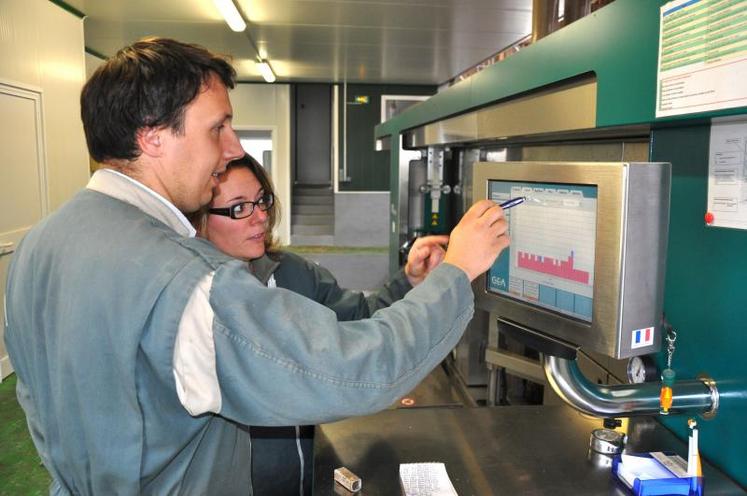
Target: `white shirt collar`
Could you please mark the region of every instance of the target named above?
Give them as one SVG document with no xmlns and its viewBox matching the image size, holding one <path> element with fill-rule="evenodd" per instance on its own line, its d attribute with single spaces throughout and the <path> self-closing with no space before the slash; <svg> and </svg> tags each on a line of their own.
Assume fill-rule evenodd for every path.
<svg viewBox="0 0 747 496">
<path fill-rule="evenodd" d="M 167 225 L 183 236 L 193 238 L 197 232 L 183 214 L 171 203 L 158 193 L 132 178 L 126 175 L 111 169 L 103 168 L 96 171 L 87 184 L 87 188 L 110 196 L 130 204 Z"/>
</svg>

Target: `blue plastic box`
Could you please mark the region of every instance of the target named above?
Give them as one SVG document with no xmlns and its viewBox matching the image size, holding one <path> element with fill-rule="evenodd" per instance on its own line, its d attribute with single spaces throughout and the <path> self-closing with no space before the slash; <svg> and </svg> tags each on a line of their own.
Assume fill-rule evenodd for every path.
<svg viewBox="0 0 747 496">
<path fill-rule="evenodd" d="M 673 475 L 671 478 L 642 480 L 635 478 L 633 487 L 629 487 L 625 481 L 618 474 L 618 467 L 623 459 L 618 455 L 614 457 L 612 464 L 612 476 L 622 485 L 628 489 L 630 493 L 636 496 L 667 496 L 672 495 L 695 496 L 703 496 L 703 491 L 704 481 L 703 477 L 677 477 Z M 654 459 L 651 455 L 647 453 L 641 454 L 631 454 L 630 456 L 644 457 Z M 658 464 L 668 471 L 665 466 Z"/>
</svg>

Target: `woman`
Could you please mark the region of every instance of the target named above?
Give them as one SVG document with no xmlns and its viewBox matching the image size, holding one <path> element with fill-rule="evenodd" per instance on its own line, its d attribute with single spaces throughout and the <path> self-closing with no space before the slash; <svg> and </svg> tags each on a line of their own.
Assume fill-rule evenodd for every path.
<svg viewBox="0 0 747 496">
<path fill-rule="evenodd" d="M 418 239 L 411 250 L 405 268 L 397 274 L 376 294 L 366 297 L 361 293 L 342 289 L 329 271 L 294 254 L 279 250 L 272 231 L 281 214 L 270 179 L 261 165 L 248 155 L 229 164 L 225 173 L 221 174 L 211 204 L 192 218 L 198 234 L 214 243 L 224 253 L 247 262 L 249 270 L 264 284 L 288 289 L 312 299 L 336 312 L 339 320 L 356 320 L 370 317 L 376 310 L 383 308 L 400 299 L 442 261 L 448 236 L 432 236 Z M 277 427 L 253 427 L 249 428 L 252 436 L 252 476 L 254 495 L 288 495 L 311 494 L 313 426 Z"/>
</svg>

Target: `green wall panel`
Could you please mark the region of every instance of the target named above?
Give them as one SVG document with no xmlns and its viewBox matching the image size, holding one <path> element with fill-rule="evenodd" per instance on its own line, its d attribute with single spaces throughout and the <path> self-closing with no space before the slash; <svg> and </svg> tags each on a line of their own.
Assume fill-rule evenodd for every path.
<svg viewBox="0 0 747 496">
<path fill-rule="evenodd" d="M 387 85 L 375 85 L 347 84 L 347 171 L 350 181 L 338 183 L 340 191 L 389 191 L 389 154 L 385 151 L 375 151 L 371 129 L 381 121 L 381 95 L 433 95 L 437 89 L 433 86 Z M 339 106 L 340 139 L 343 140 L 343 105 Z M 370 102 L 363 104 L 355 103 L 355 96 L 367 96 Z M 343 159 L 343 146 L 342 141 L 339 145 L 341 168 Z M 341 102 L 343 93 L 340 88 L 340 96 Z"/>
<path fill-rule="evenodd" d="M 678 332 L 673 367 L 680 378 L 694 378 L 700 373 L 706 373 L 716 380 L 722 393 L 721 407 L 715 420 L 699 422 L 701 453 L 742 485 L 747 487 L 747 431 L 743 428 L 747 416 L 747 360 L 744 355 L 747 350 L 747 231 L 706 227 L 704 223 L 707 194 L 709 125 L 705 125 L 654 130 L 651 160 L 673 162 L 673 173 L 669 244 L 666 279 L 665 310 L 668 319 Z M 687 436 L 686 418 L 681 415 L 663 419 L 665 424 L 683 438 Z"/>
</svg>

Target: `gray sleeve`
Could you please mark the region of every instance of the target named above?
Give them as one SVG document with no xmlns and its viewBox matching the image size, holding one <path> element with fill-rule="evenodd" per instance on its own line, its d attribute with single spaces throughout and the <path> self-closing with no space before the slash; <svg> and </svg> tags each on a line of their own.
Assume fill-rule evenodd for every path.
<svg viewBox="0 0 747 496">
<path fill-rule="evenodd" d="M 461 269 L 444 263 L 435 269 L 423 283 L 409 292 L 406 297 L 368 319 L 351 322 L 338 322 L 336 314 L 318 303 L 283 289 L 266 288 L 253 278 L 248 278 L 241 264 L 229 263 L 217 269 L 211 291 L 210 302 L 215 314 L 213 325 L 217 371 L 222 397 L 221 415 L 241 423 L 256 425 L 295 425 L 327 422 L 348 416 L 369 414 L 381 410 L 417 385 L 446 355 L 458 342 L 473 313 L 473 296 L 469 280 Z"/>
<path fill-rule="evenodd" d="M 403 298 L 412 287 L 403 270 L 399 270 L 385 285 L 373 294 L 366 296 L 360 291 L 355 291 L 341 288 L 332 273 L 327 269 L 307 260 L 303 260 L 303 269 L 293 266 L 293 274 L 296 284 L 283 286 L 307 296 L 333 310 L 341 321 L 358 320 L 371 317 L 377 310 L 388 307 L 394 302 Z M 309 284 L 298 284 L 298 279 L 305 276 L 310 279 Z M 287 270 L 283 270 L 285 279 L 288 275 Z"/>
<path fill-rule="evenodd" d="M 406 276 L 402 268 L 397 273 L 392 276 L 389 280 L 380 290 L 366 298 L 367 304 L 371 315 L 380 309 L 388 307 L 394 302 L 402 298 L 413 288 Z"/>
</svg>

